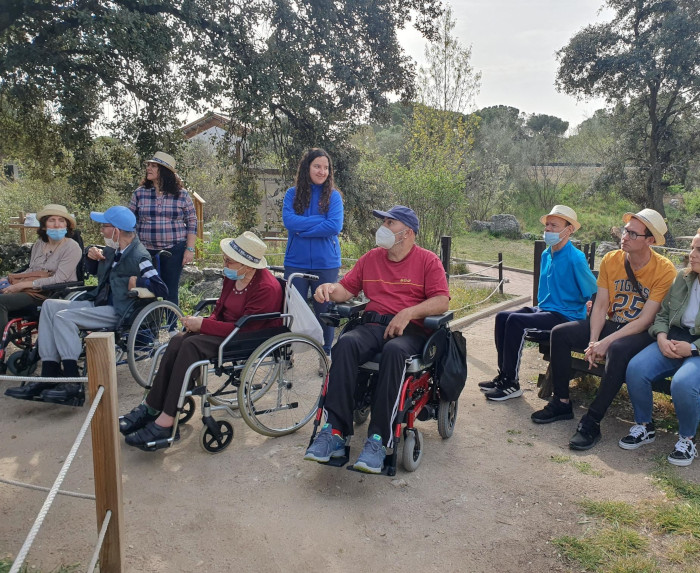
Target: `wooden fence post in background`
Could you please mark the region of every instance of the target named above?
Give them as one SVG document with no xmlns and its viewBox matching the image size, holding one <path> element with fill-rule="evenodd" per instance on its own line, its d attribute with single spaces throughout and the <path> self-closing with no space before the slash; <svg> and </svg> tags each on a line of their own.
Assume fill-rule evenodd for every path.
<svg viewBox="0 0 700 573">
<path fill-rule="evenodd" d="M 541 256 L 546 247 L 545 243 L 541 240 L 536 240 L 534 246 L 534 254 L 533 267 L 534 271 L 533 278 L 533 293 L 532 302 L 533 306 L 537 306 L 541 260 Z"/>
<path fill-rule="evenodd" d="M 117 383 L 114 334 L 105 332 L 91 333 L 86 339 L 86 347 L 89 397 L 92 401 L 100 386 L 104 386 L 104 393 L 91 424 L 97 519 L 97 528 L 99 532 L 108 509 L 112 512 L 109 524 L 100 553 L 100 573 L 116 573 L 122 571 L 123 557 L 123 533 L 121 453 L 118 429 L 117 404 Z"/>
<path fill-rule="evenodd" d="M 201 249 L 199 245 L 203 239 L 204 228 L 203 213 L 203 206 L 206 202 L 198 193 L 192 192 L 192 197 L 195 208 L 197 223 L 197 237 L 200 241 L 195 248 L 195 258 L 198 259 L 202 257 Z"/>
<path fill-rule="evenodd" d="M 448 279 L 450 275 L 451 244 L 451 236 L 441 236 L 441 252 L 440 256 L 443 266 Z"/>
</svg>

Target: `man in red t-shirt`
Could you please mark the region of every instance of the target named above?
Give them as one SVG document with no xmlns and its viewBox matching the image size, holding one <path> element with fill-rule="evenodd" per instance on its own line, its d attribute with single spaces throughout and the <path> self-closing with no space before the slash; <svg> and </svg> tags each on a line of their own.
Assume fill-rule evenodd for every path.
<svg viewBox="0 0 700 573">
<path fill-rule="evenodd" d="M 317 288 L 314 297 L 319 302 L 345 302 L 362 291 L 369 300 L 362 324 L 340 337 L 332 351 L 333 358 L 325 403 L 327 422 L 306 452 L 304 459 L 327 463 L 330 458 L 344 456 L 345 438 L 353 433 L 353 411 L 358 367 L 380 351 L 382 355 L 372 407 L 367 439 L 354 468 L 369 473 L 378 473 L 382 471 L 386 447 L 392 447 L 392 426 L 398 406 L 399 392 L 405 376 L 406 358 L 422 351 L 427 336 L 421 319 L 448 311 L 449 290 L 444 270 L 438 256 L 414 243 L 420 225 L 414 210 L 398 205 L 386 212 L 374 210 L 373 214 L 384 221 L 376 233 L 376 248 L 363 255 L 339 283 L 324 283 Z"/>
</svg>

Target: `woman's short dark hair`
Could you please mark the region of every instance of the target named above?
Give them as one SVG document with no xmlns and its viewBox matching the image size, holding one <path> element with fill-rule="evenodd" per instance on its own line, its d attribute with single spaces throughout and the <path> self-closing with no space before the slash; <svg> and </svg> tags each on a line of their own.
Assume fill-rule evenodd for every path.
<svg viewBox="0 0 700 573">
<path fill-rule="evenodd" d="M 320 148 L 311 148 L 303 156 L 298 166 L 296 177 L 295 188 L 294 211 L 298 214 L 302 214 L 309 206 L 311 195 L 311 190 L 310 167 L 314 160 L 319 157 L 323 157 L 327 158 L 329 166 L 328 176 L 323 185 L 323 190 L 320 197 L 319 204 L 319 210 L 322 214 L 328 212 L 331 194 L 335 186 L 334 180 L 332 159 L 326 151 Z"/>
<path fill-rule="evenodd" d="M 167 168 L 156 163 L 159 172 L 160 190 L 165 194 L 173 195 L 175 198 L 179 197 L 180 190 L 183 188 L 180 178 L 173 172 Z M 155 186 L 153 181 L 144 176 L 140 183 L 141 186 L 145 188 L 152 188 Z"/>
<path fill-rule="evenodd" d="M 40 225 L 37 231 L 38 236 L 43 242 L 47 243 L 49 240 L 48 235 L 46 229 L 46 224 L 49 217 L 54 215 L 46 215 L 39 220 Z M 74 232 L 74 227 L 71 221 L 65 218 L 64 219 L 66 222 L 66 228 L 67 230 L 66 237 L 72 237 Z"/>
</svg>

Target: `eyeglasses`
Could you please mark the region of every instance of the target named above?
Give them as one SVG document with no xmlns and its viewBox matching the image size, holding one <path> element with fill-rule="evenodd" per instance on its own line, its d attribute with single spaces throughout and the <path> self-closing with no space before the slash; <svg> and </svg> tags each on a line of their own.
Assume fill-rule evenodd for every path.
<svg viewBox="0 0 700 573">
<path fill-rule="evenodd" d="M 622 236 L 626 235 L 630 235 L 629 236 L 631 240 L 635 240 L 640 237 L 652 237 L 653 235 L 647 232 L 643 233 L 645 234 L 640 234 L 630 230 L 625 227 L 623 227 L 621 233 Z"/>
</svg>

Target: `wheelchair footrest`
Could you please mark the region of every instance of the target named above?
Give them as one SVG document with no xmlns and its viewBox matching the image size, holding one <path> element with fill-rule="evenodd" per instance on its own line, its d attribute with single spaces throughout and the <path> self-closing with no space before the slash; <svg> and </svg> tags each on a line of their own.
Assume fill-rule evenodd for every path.
<svg viewBox="0 0 700 573">
<path fill-rule="evenodd" d="M 344 456 L 335 457 L 331 457 L 328 462 L 318 462 L 324 465 L 335 467 L 343 467 L 348 463 L 350 455 L 350 446 L 346 444 L 345 448 L 345 452 Z"/>
<path fill-rule="evenodd" d="M 382 470 L 379 474 L 375 474 L 363 471 L 355 468 L 354 465 L 355 464 L 347 466 L 347 470 L 363 474 L 369 476 L 374 475 L 378 475 L 391 476 L 395 475 L 395 467 L 394 469 L 394 473 L 390 473 L 390 467 L 385 464 Z"/>
</svg>

